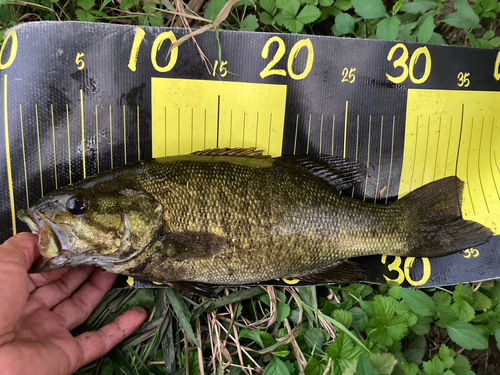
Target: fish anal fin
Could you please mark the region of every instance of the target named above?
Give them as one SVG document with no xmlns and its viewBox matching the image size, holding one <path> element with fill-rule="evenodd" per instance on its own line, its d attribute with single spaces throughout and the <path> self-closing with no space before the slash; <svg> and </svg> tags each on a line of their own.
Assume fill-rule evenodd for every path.
<svg viewBox="0 0 500 375">
<path fill-rule="evenodd" d="M 177 289 L 183 291 L 201 296 L 206 298 L 213 299 L 217 298 L 217 295 L 215 293 L 216 286 L 209 284 L 195 282 L 185 281 L 169 281 L 168 284 Z"/>
<path fill-rule="evenodd" d="M 233 148 L 228 147 L 224 148 L 211 148 L 191 153 L 191 155 L 200 156 L 228 156 L 237 157 L 260 158 L 269 158 L 271 155 L 263 155 L 264 150 L 258 150 L 254 147 L 246 148 Z"/>
<path fill-rule="evenodd" d="M 367 172 L 366 167 L 339 157 L 323 155 L 317 155 L 315 156 L 284 156 L 279 158 L 280 162 L 290 165 L 294 167 L 298 167 L 317 177 L 323 179 L 338 190 L 343 190 L 351 187 L 364 180 Z"/>
<path fill-rule="evenodd" d="M 318 270 L 313 273 L 305 275 L 295 276 L 302 281 L 308 282 L 329 283 L 335 283 L 340 284 L 345 283 L 349 283 L 363 280 L 364 276 L 364 272 L 360 267 L 359 263 L 347 260 L 339 261 L 332 265 Z"/>
</svg>

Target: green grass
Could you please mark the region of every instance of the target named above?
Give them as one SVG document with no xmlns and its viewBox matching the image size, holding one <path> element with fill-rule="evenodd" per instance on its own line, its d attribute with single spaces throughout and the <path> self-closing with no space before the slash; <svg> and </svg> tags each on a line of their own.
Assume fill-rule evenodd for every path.
<svg viewBox="0 0 500 375">
<path fill-rule="evenodd" d="M 101 328 L 133 305 L 148 309 L 149 318 L 135 334 L 103 358 L 79 370 L 78 374 L 108 375 L 117 374 L 254 374 L 258 373 L 283 375 L 304 373 L 308 375 L 341 374 L 472 375 L 468 355 L 472 349 L 485 350 L 491 335 L 500 343 L 500 281 L 460 286 L 453 288 L 421 291 L 404 290 L 395 285 L 372 286 L 357 284 L 347 286 L 294 288 L 258 287 L 220 290 L 221 298 L 214 301 L 169 289 L 115 290 L 109 293 L 85 324 L 74 333 Z M 216 20 L 220 28 L 250 31 L 288 32 L 461 45 L 497 49 L 500 45 L 499 0 L 449 1 L 433 0 L 395 1 L 365 0 L 256 0 L 238 2 L 225 18 Z M 215 21 L 227 0 L 212 0 L 204 11 L 196 13 L 184 8 L 179 1 L 148 1 L 42 0 L 22 1 L 0 0 L 1 35 L 8 28 L 23 22 L 43 20 L 73 20 L 106 22 L 147 26 L 184 26 L 190 21 L 193 28 Z"/>
</svg>

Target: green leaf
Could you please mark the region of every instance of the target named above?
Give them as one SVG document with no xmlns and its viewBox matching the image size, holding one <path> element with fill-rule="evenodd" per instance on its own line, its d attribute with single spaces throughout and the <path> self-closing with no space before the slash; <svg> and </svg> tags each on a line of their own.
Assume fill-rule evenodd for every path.
<svg viewBox="0 0 500 375">
<path fill-rule="evenodd" d="M 273 356 L 273 357 L 269 363 L 266 367 L 263 373 L 263 375 L 290 375 L 290 371 L 286 365 L 282 360 L 275 356 Z"/>
<path fill-rule="evenodd" d="M 258 21 L 256 16 L 252 14 L 248 14 L 242 22 L 242 24 L 240 28 L 240 31 L 255 31 L 259 26 Z"/>
<path fill-rule="evenodd" d="M 319 0 L 319 5 L 326 7 L 331 6 L 333 5 L 334 1 L 335 0 Z"/>
<path fill-rule="evenodd" d="M 347 329 L 351 327 L 353 320 L 353 315 L 349 312 L 345 310 L 339 309 L 334 311 L 334 318 L 340 323 L 344 325 Z"/>
<path fill-rule="evenodd" d="M 433 316 L 436 310 L 436 306 L 433 300 L 428 295 L 423 292 L 419 290 L 409 289 L 401 289 L 400 293 L 403 299 L 406 303 L 409 308 L 416 314 L 422 316 Z"/>
<path fill-rule="evenodd" d="M 366 314 L 362 309 L 358 307 L 355 307 L 349 310 L 349 311 L 353 317 L 353 320 L 352 325 L 355 330 L 359 332 L 360 332 L 364 331 L 368 322 L 368 318 Z"/>
<path fill-rule="evenodd" d="M 392 318 L 395 314 L 398 302 L 394 298 L 390 297 L 385 297 L 381 295 L 376 295 L 374 299 L 374 307 L 376 316 L 381 317 L 388 319 Z"/>
<path fill-rule="evenodd" d="M 457 315 L 453 309 L 449 306 L 437 306 L 437 312 L 436 316 L 439 320 L 439 323 L 444 324 L 449 324 L 457 320 L 458 319 Z"/>
<path fill-rule="evenodd" d="M 451 339 L 457 344 L 468 350 L 475 349 L 484 349 L 488 348 L 488 342 L 479 329 L 469 323 L 458 321 L 445 326 Z"/>
<path fill-rule="evenodd" d="M 409 345 L 408 349 L 403 353 L 409 362 L 418 365 L 422 363 L 423 358 L 425 354 L 427 342 L 426 341 L 425 336 L 421 335 Z"/>
<path fill-rule="evenodd" d="M 300 12 L 297 16 L 297 20 L 303 24 L 305 25 L 313 22 L 319 18 L 321 14 L 320 10 L 316 7 L 311 5 L 306 5 Z"/>
<path fill-rule="evenodd" d="M 260 335 L 262 339 L 263 348 L 266 348 L 271 346 L 275 344 L 276 342 L 275 338 L 270 334 L 268 332 L 262 331 L 261 330 Z"/>
<path fill-rule="evenodd" d="M 135 3 L 135 0 L 123 0 L 120 4 L 120 9 L 123 10 L 127 10 L 133 7 Z"/>
<path fill-rule="evenodd" d="M 360 302 L 360 306 L 362 310 L 366 313 L 369 318 L 371 318 L 375 316 L 375 312 L 374 303 L 373 301 L 365 301 L 361 300 Z"/>
<path fill-rule="evenodd" d="M 335 17 L 335 25 L 337 30 L 339 34 L 337 35 L 353 34 L 355 33 L 354 26 L 354 20 L 351 15 L 350 15 L 346 13 L 341 13 Z"/>
<path fill-rule="evenodd" d="M 394 40 L 398 37 L 399 26 L 401 22 L 398 17 L 394 16 L 393 17 L 389 17 L 382 20 L 377 24 L 376 35 L 377 39 L 382 40 Z"/>
<path fill-rule="evenodd" d="M 453 373 L 456 375 L 467 375 L 469 372 L 471 368 L 470 364 L 467 358 L 462 355 L 457 355 L 455 358 L 455 363 L 452 368 Z"/>
<path fill-rule="evenodd" d="M 277 9 L 276 1 L 274 0 L 260 0 L 260 5 L 264 10 L 268 12 L 270 16 L 274 16 L 275 13 Z"/>
<path fill-rule="evenodd" d="M 389 346 L 393 344 L 393 342 L 401 339 L 405 336 L 408 331 L 407 320 L 400 316 L 395 316 L 389 319 L 385 319 L 381 316 L 377 316 L 372 319 L 368 323 L 366 331 L 368 335 L 372 340 L 381 345 L 385 346 Z"/>
<path fill-rule="evenodd" d="M 275 0 L 277 8 L 281 9 L 285 9 L 284 8 L 289 2 L 289 0 Z M 300 4 L 299 5 L 300 7 Z"/>
<path fill-rule="evenodd" d="M 404 0 L 398 0 L 394 5 L 392 10 L 392 14 L 395 15 L 396 15 L 396 14 L 400 9 L 402 5 Z"/>
<path fill-rule="evenodd" d="M 436 305 L 439 306 L 449 306 L 451 303 L 451 296 L 449 293 L 441 291 L 437 291 L 433 294 L 432 298 Z"/>
<path fill-rule="evenodd" d="M 408 320 L 408 326 L 411 327 L 418 322 L 419 317 L 415 314 L 409 309 L 404 301 L 400 301 L 396 307 L 396 313 L 401 316 Z"/>
<path fill-rule="evenodd" d="M 283 12 L 282 10 L 283 16 L 287 19 L 295 19 L 299 10 L 300 6 L 300 2 L 297 0 L 288 0 L 283 8 Z"/>
<path fill-rule="evenodd" d="M 189 337 L 195 344 L 197 346 L 201 346 L 198 340 L 195 336 L 192 327 L 190 323 L 191 318 L 191 314 L 186 305 L 180 293 L 177 289 L 171 288 L 165 289 L 165 294 L 169 302 L 172 307 L 174 314 L 184 330 Z"/>
<path fill-rule="evenodd" d="M 450 348 L 443 344 L 442 343 L 439 349 L 439 356 L 441 360 L 442 360 L 446 370 L 450 368 L 454 365 L 455 361 L 454 362 L 454 357 L 456 353 L 450 349 Z"/>
<path fill-rule="evenodd" d="M 446 43 L 441 34 L 434 32 L 431 38 L 428 42 L 428 43 L 432 44 L 436 44 L 445 45 Z"/>
<path fill-rule="evenodd" d="M 435 26 L 434 21 L 432 16 L 428 16 L 420 26 L 418 32 L 417 36 L 417 40 L 421 43 L 427 43 L 430 39 L 431 38 L 434 31 Z"/>
<path fill-rule="evenodd" d="M 474 318 L 475 316 L 475 312 L 471 305 L 467 302 L 461 297 L 457 297 L 455 303 L 451 305 L 452 310 L 453 309 L 457 316 L 458 320 L 468 322 Z"/>
<path fill-rule="evenodd" d="M 95 6 L 95 1 L 93 0 L 77 0 L 77 4 L 83 9 L 87 11 L 91 9 L 91 8 Z"/>
<path fill-rule="evenodd" d="M 418 375 L 420 372 L 418 366 L 415 364 L 405 362 L 401 364 L 405 375 Z"/>
<path fill-rule="evenodd" d="M 261 12 L 259 15 L 259 19 L 261 23 L 268 25 L 272 25 L 273 24 L 273 20 L 269 13 L 265 12 Z"/>
<path fill-rule="evenodd" d="M 436 9 L 439 5 L 438 1 L 432 0 L 415 0 L 412 2 L 408 2 L 402 5 L 401 10 L 407 13 L 415 14 L 418 13 L 425 13 L 429 10 L 432 9 Z"/>
<path fill-rule="evenodd" d="M 497 346 L 500 351 L 500 329 L 496 329 L 494 334 L 496 341 Z"/>
<path fill-rule="evenodd" d="M 343 11 L 349 10 L 352 6 L 351 0 L 339 0 L 335 1 L 335 6 L 338 10 L 339 9 Z"/>
<path fill-rule="evenodd" d="M 388 353 L 374 353 L 370 355 L 369 360 L 374 367 L 382 374 L 388 374 L 391 370 L 395 364 L 396 359 L 395 358 L 392 354 Z"/>
<path fill-rule="evenodd" d="M 279 302 L 277 304 L 277 314 L 276 321 L 279 323 L 283 322 L 290 314 L 291 310 L 289 305 L 285 303 Z"/>
<path fill-rule="evenodd" d="M 362 17 L 366 19 L 376 19 L 389 16 L 382 1 L 383 0 L 352 0 L 351 2 L 353 6 L 356 13 Z"/>
<path fill-rule="evenodd" d="M 205 11 L 205 18 L 209 19 L 210 20 L 214 21 L 222 9 L 226 4 L 228 0 L 211 0 Z"/>
<path fill-rule="evenodd" d="M 474 11 L 470 5 L 469 5 L 467 0 L 455 0 L 454 3 L 455 8 L 460 15 L 472 23 L 479 23 L 479 17 Z"/>
<path fill-rule="evenodd" d="M 432 322 L 432 318 L 430 317 L 425 317 L 427 318 L 419 319 L 417 323 L 412 326 L 411 329 L 414 332 L 418 335 L 424 335 L 429 333 L 430 329 L 430 323 Z"/>
<path fill-rule="evenodd" d="M 379 371 L 374 367 L 365 355 L 361 354 L 359 357 L 356 369 L 355 375 L 380 375 Z"/>
<path fill-rule="evenodd" d="M 483 312 L 487 310 L 492 306 L 492 302 L 490 298 L 489 298 L 484 294 L 479 291 L 477 291 L 473 293 L 473 300 L 472 307 L 477 311 L 483 311 Z"/>
<path fill-rule="evenodd" d="M 263 348 L 265 347 L 261 336 L 261 330 L 259 329 L 247 329 L 245 328 L 241 330 L 239 334 L 239 338 L 246 338 L 255 341 Z"/>
<path fill-rule="evenodd" d="M 307 375 L 322 375 L 326 369 L 326 365 L 321 364 L 317 358 L 313 356 L 312 356 L 304 369 L 304 374 Z"/>
<path fill-rule="evenodd" d="M 79 21 L 86 22 L 93 22 L 95 18 L 92 14 L 86 11 L 81 9 L 77 9 L 75 12 L 76 15 Z"/>
<path fill-rule="evenodd" d="M 311 349 L 321 349 L 325 340 L 325 333 L 323 329 L 314 327 L 310 327 L 306 332 L 304 338 L 307 346 Z"/>
<path fill-rule="evenodd" d="M 423 362 L 423 368 L 426 374 L 429 375 L 442 375 L 445 369 L 445 365 L 444 364 L 439 358 L 436 354 L 431 360 L 432 361 L 427 361 Z"/>
</svg>

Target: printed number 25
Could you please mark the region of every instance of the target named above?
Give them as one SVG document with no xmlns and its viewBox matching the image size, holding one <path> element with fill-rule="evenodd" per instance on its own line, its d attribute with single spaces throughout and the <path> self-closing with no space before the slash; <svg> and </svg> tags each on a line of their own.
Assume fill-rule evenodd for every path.
<svg viewBox="0 0 500 375">
<path fill-rule="evenodd" d="M 410 274 L 410 269 L 412 268 L 415 258 L 416 257 L 409 257 L 405 260 L 403 270 L 401 268 L 401 257 L 396 256 L 393 262 L 388 265 L 388 271 L 395 271 L 398 273 L 398 277 L 395 279 L 391 279 L 384 274 L 384 278 L 388 281 L 395 281 L 400 284 L 406 279 L 410 285 L 417 286 L 423 285 L 429 280 L 431 273 L 431 268 L 430 263 L 428 258 L 421 258 L 423 265 L 423 275 L 421 279 L 417 281 L 412 280 Z M 381 261 L 384 264 L 386 264 L 387 256 L 383 254 Z"/>
</svg>

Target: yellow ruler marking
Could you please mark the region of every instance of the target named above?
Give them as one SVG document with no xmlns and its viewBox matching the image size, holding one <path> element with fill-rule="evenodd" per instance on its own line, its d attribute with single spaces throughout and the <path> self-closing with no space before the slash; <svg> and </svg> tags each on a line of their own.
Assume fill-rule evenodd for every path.
<svg viewBox="0 0 500 375">
<path fill-rule="evenodd" d="M 369 126 L 368 141 L 368 145 L 367 164 L 367 170 L 369 169 L 370 155 L 371 135 L 371 131 L 372 117 L 370 114 L 369 119 Z M 368 174 L 367 172 L 365 180 L 365 186 L 363 198 L 363 201 L 365 201 L 366 197 L 367 188 Z"/>
<path fill-rule="evenodd" d="M 140 128 L 139 111 L 139 106 L 137 106 L 137 136 L 138 160 L 139 161 L 141 160 L 140 139 Z"/>
<path fill-rule="evenodd" d="M 123 105 L 123 129 L 124 147 L 124 163 L 127 164 L 127 142 L 126 125 L 126 118 L 125 109 L 125 105 Z"/>
<path fill-rule="evenodd" d="M 299 116 L 299 114 L 297 114 L 296 119 L 296 127 L 295 132 L 294 149 L 293 153 L 295 156 L 296 152 L 297 138 L 298 132 Z"/>
<path fill-rule="evenodd" d="M 98 108 L 96 104 L 95 109 L 95 116 L 96 134 L 96 140 L 97 158 L 97 171 L 98 173 L 100 172 L 100 168 L 99 149 L 99 135 L 98 116 Z"/>
<path fill-rule="evenodd" d="M 70 131 L 69 112 L 69 107 L 70 106 L 66 105 L 67 129 L 67 133 L 68 155 L 69 177 L 70 184 L 72 184 L 72 180 L 71 163 L 71 156 L 70 137 Z"/>
<path fill-rule="evenodd" d="M 246 147 L 256 147 L 273 156 L 281 155 L 282 145 L 286 96 L 286 85 L 277 85 L 233 82 L 177 79 L 153 77 L 152 82 L 152 149 L 153 157 L 187 154 L 193 151 L 219 146 L 224 147 L 242 145 Z"/>
<path fill-rule="evenodd" d="M 385 202 L 387 205 L 390 189 L 391 179 L 392 173 L 393 159 L 394 149 L 394 145 L 395 125 L 395 116 L 393 116 L 392 136 L 391 145 L 391 154 L 390 165 L 388 181 L 386 193 Z"/>
<path fill-rule="evenodd" d="M 19 106 L 20 110 L 20 122 L 22 141 L 23 160 L 24 172 L 25 182 L 26 202 L 27 207 L 29 208 L 29 198 L 27 173 L 26 159 L 25 150 L 24 131 L 23 126 L 23 122 L 22 105 Z"/>
<path fill-rule="evenodd" d="M 14 195 L 12 173 L 11 167 L 10 146 L 9 134 L 8 117 L 8 105 L 7 74 L 4 77 L 4 123 L 5 139 L 7 170 L 9 187 L 9 191 L 11 210 L 11 216 L 13 233 L 14 235 L 17 233 L 16 222 L 16 212 L 14 199 Z"/>
<path fill-rule="evenodd" d="M 379 152 L 378 170 L 376 188 L 374 203 L 378 202 L 377 201 L 377 196 L 379 196 L 379 183 L 380 179 L 381 161 L 382 154 L 383 136 L 383 130 L 384 118 L 382 114 L 381 119 L 381 128 L 380 133 Z M 382 198 L 381 195 L 380 198 Z"/>
<path fill-rule="evenodd" d="M 40 180 L 41 193 L 41 197 L 44 197 L 43 184 L 43 176 L 42 169 L 41 152 L 40 141 L 39 130 L 39 126 L 38 107 L 36 103 L 35 105 L 36 125 L 37 133 L 38 153 L 39 164 Z"/>
<path fill-rule="evenodd" d="M 357 115 L 357 122 L 356 139 L 356 144 L 355 159 L 355 163 L 359 162 L 358 161 L 358 155 L 359 137 L 359 115 Z M 354 195 L 355 189 L 353 186 L 351 196 L 353 199 Z"/>
<path fill-rule="evenodd" d="M 85 136 L 84 115 L 83 94 L 83 89 L 80 89 L 80 93 L 81 113 L 81 125 L 82 145 L 82 152 L 83 172 L 83 177 L 85 180 L 86 176 L 86 167 L 85 160 L 86 162 L 85 155 Z"/>
<path fill-rule="evenodd" d="M 343 155 L 344 160 L 346 157 L 346 149 L 347 135 L 347 131 L 348 113 L 348 101 L 346 101 L 345 114 L 344 134 Z"/>
<path fill-rule="evenodd" d="M 53 147 L 54 165 L 54 169 L 55 185 L 56 189 L 58 189 L 57 170 L 56 148 L 55 137 L 55 128 L 54 119 L 53 106 L 51 103 L 51 113 L 52 131 Z"/>
<path fill-rule="evenodd" d="M 113 169 L 113 140 L 112 121 L 112 109 L 110 104 L 109 109 L 109 119 L 110 137 L 110 153 L 111 169 Z"/>
<path fill-rule="evenodd" d="M 500 122 L 500 92 L 437 90 L 410 89 L 408 93 L 404 153 L 399 196 L 401 197 L 424 184 L 445 177 L 455 175 L 465 182 L 462 206 L 462 212 L 465 219 L 476 221 L 492 229 L 495 234 L 500 234 L 500 196 L 498 188 L 500 184 L 500 170 L 494 167 L 495 150 L 500 150 L 499 126 Z M 427 121 L 418 121 L 419 118 Z"/>
</svg>

